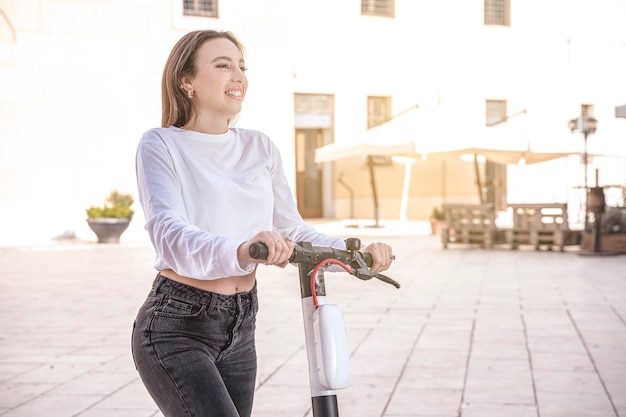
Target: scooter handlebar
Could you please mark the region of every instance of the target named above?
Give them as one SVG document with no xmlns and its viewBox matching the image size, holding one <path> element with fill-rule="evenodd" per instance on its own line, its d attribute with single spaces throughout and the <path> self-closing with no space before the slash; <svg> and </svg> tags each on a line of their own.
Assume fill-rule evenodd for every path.
<svg viewBox="0 0 626 417">
<path fill-rule="evenodd" d="M 294 249 L 292 254 L 289 259 L 289 263 L 302 263 L 317 264 L 325 260 L 332 259 L 338 260 L 352 268 L 352 275 L 364 280 L 368 280 L 372 278 L 376 278 L 397 288 L 400 288 L 400 284 L 394 280 L 382 274 L 372 274 L 369 268 L 373 262 L 372 255 L 367 252 L 361 252 L 357 250 L 360 246 L 360 241 L 353 239 L 346 240 L 348 247 L 354 249 L 344 250 L 330 247 L 320 246 L 310 246 L 310 248 L 294 243 Z M 250 245 L 249 250 L 250 256 L 254 259 L 267 259 L 268 253 L 268 248 L 263 242 L 257 242 Z"/>
<path fill-rule="evenodd" d="M 354 260 L 354 251 L 343 250 L 330 247 L 318 246 L 313 246 L 311 250 L 294 243 L 294 249 L 292 254 L 289 259 L 289 263 L 307 263 L 316 264 L 327 259 L 335 259 L 347 264 L 351 264 Z M 268 253 L 268 248 L 263 242 L 257 242 L 250 245 L 249 252 L 250 256 L 254 259 L 267 259 Z M 364 252 L 359 252 L 363 258 L 367 266 L 371 266 L 373 261 L 370 253 Z"/>
</svg>

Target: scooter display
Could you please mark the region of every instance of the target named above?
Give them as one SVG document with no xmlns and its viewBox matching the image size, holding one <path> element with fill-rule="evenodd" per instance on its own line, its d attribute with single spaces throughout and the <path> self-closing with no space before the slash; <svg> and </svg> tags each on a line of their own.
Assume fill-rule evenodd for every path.
<svg viewBox="0 0 626 417">
<path fill-rule="evenodd" d="M 340 308 L 336 305 L 327 303 L 324 276 L 324 272 L 329 266 L 337 265 L 345 271 L 362 280 L 378 279 L 399 289 L 401 284 L 382 274 L 372 273 L 369 268 L 372 263 L 371 254 L 360 251 L 361 241 L 357 238 L 347 238 L 345 250 L 322 246 L 314 246 L 309 242 L 294 242 L 294 250 L 289 261 L 298 265 L 299 272 L 306 346 L 309 369 L 309 375 L 313 417 L 339 417 L 336 390 L 347 388 L 349 384 L 349 352 L 345 325 Z M 255 259 L 266 259 L 268 252 L 266 245 L 262 243 L 254 243 L 249 250 L 250 256 Z"/>
</svg>

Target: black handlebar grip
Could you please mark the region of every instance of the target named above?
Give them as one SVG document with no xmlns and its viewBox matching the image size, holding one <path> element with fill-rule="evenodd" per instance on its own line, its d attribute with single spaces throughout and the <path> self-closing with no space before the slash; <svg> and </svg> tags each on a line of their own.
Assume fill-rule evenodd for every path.
<svg viewBox="0 0 626 417">
<path fill-rule="evenodd" d="M 249 255 L 254 259 L 267 259 L 268 253 L 268 249 L 267 247 L 264 243 L 258 242 L 251 244 L 249 248 Z"/>
</svg>

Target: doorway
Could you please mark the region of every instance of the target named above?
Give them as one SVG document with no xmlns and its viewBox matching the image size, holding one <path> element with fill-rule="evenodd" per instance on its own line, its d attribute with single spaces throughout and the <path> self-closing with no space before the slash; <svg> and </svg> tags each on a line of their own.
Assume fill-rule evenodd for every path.
<svg viewBox="0 0 626 417">
<path fill-rule="evenodd" d="M 315 161 L 315 150 L 319 147 L 323 145 L 323 134 L 322 129 L 296 129 L 296 184 L 297 206 L 299 211 L 303 218 L 319 218 L 323 216 L 322 191 L 322 174 L 320 166 Z"/>
</svg>

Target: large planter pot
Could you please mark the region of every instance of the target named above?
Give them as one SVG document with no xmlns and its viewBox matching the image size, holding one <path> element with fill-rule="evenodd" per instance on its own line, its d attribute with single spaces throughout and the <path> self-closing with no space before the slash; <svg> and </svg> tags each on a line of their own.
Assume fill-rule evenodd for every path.
<svg viewBox="0 0 626 417">
<path fill-rule="evenodd" d="M 120 237 L 129 225 L 131 219 L 125 218 L 96 218 L 87 220 L 89 226 L 96 235 L 98 239 L 98 243 L 119 243 Z"/>
<path fill-rule="evenodd" d="M 431 217 L 430 221 L 431 229 L 431 234 L 434 235 L 440 235 L 442 231 L 442 230 L 446 225 L 446 224 L 445 220 L 433 219 Z"/>
</svg>

